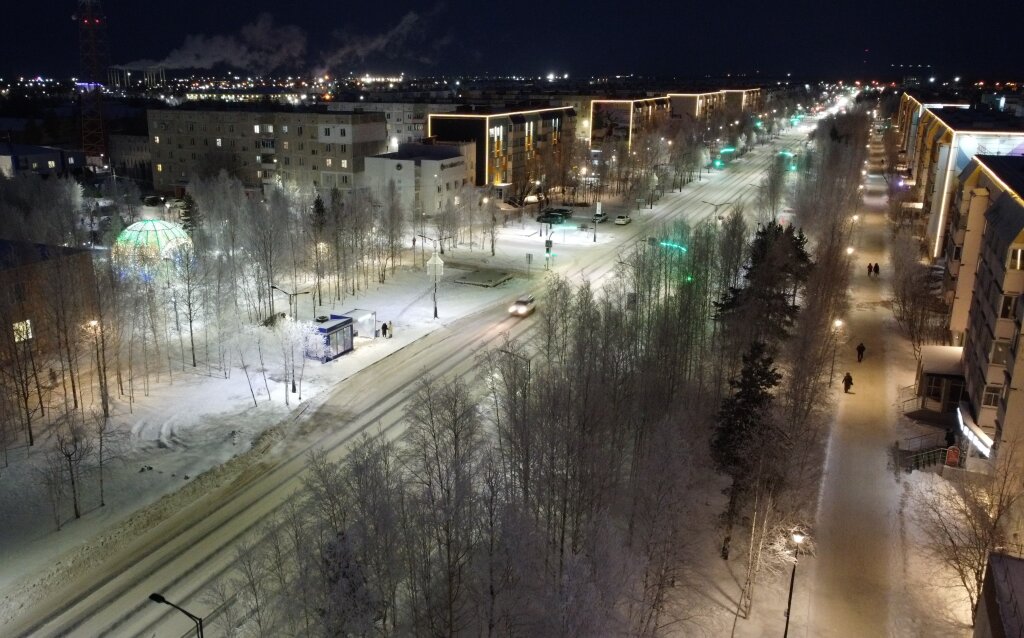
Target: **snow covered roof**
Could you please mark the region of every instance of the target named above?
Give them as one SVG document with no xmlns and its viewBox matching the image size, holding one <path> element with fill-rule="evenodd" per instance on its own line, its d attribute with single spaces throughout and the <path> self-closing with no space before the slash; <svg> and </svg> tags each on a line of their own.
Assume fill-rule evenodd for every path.
<svg viewBox="0 0 1024 638">
<path fill-rule="evenodd" d="M 963 376 L 961 361 L 963 348 L 954 346 L 936 346 L 930 345 L 921 347 L 921 366 L 922 372 L 933 375 L 958 376 Z"/>
</svg>

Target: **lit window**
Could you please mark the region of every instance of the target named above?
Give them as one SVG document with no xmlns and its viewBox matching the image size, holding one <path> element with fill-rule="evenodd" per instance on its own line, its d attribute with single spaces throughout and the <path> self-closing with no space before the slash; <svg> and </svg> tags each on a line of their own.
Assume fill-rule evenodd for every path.
<svg viewBox="0 0 1024 638">
<path fill-rule="evenodd" d="M 73 157 L 69 157 L 68 159 L 68 163 L 69 165 L 73 165 L 74 163 L 74 159 Z"/>
<path fill-rule="evenodd" d="M 32 339 L 33 335 L 31 323 L 31 320 L 26 319 L 26 320 L 14 323 L 13 327 L 15 342 L 20 343 Z"/>
<path fill-rule="evenodd" d="M 1024 248 L 1015 248 L 1010 250 L 1010 257 L 1007 266 L 1008 270 L 1024 270 Z"/>
<path fill-rule="evenodd" d="M 156 166 L 157 173 L 158 172 L 163 172 L 163 165 L 160 163 L 159 162 Z"/>
<path fill-rule="evenodd" d="M 287 141 L 283 141 L 283 150 L 289 150 L 289 142 Z"/>
<path fill-rule="evenodd" d="M 49 160 L 48 163 L 48 168 L 52 169 L 56 168 L 56 162 L 53 160 Z"/>
<path fill-rule="evenodd" d="M 160 137 L 158 136 L 154 136 L 154 142 L 155 144 L 159 144 L 160 142 Z"/>
<path fill-rule="evenodd" d="M 1013 319 L 1017 296 L 1005 295 L 1002 298 L 1000 313 L 1000 318 L 1007 319 Z"/>
<path fill-rule="evenodd" d="M 289 132 L 289 128 L 288 125 L 283 125 L 282 128 L 282 133 L 286 134 Z"/>
<path fill-rule="evenodd" d="M 38 169 L 38 162 L 32 162 L 32 164 L 31 165 L 33 170 Z"/>
<path fill-rule="evenodd" d="M 331 158 L 327 158 L 326 160 L 325 158 L 325 166 L 327 167 L 331 167 L 332 165 L 332 160 Z"/>
<path fill-rule="evenodd" d="M 215 143 L 217 147 L 222 147 L 222 138 L 216 138 L 216 139 Z"/>
<path fill-rule="evenodd" d="M 341 168 L 348 168 L 348 166 L 347 159 L 342 159 L 341 158 L 340 163 Z"/>
<path fill-rule="evenodd" d="M 990 355 L 990 364 L 995 365 L 1006 365 L 1010 352 L 1010 344 L 1009 340 L 999 339 L 993 343 Z"/>
<path fill-rule="evenodd" d="M 260 132 L 260 127 L 257 123 L 255 126 L 254 124 L 254 132 L 255 134 L 259 134 Z"/>
<path fill-rule="evenodd" d="M 989 385 L 985 387 L 982 402 L 983 406 L 992 407 L 998 407 L 1002 390 L 1002 386 L 998 385 Z"/>
</svg>

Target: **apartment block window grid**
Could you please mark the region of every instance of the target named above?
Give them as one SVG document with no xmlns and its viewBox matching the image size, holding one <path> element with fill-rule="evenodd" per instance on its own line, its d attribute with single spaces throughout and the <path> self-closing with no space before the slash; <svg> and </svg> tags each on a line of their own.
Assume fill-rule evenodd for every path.
<svg viewBox="0 0 1024 638">
<path fill-rule="evenodd" d="M 1024 270 L 1024 248 L 1012 248 L 1010 251 L 1010 256 L 1007 265 L 1007 270 Z"/>
<path fill-rule="evenodd" d="M 998 407 L 1003 390 L 1003 386 L 999 385 L 987 385 L 984 390 L 982 401 L 983 406 L 990 407 Z"/>
</svg>

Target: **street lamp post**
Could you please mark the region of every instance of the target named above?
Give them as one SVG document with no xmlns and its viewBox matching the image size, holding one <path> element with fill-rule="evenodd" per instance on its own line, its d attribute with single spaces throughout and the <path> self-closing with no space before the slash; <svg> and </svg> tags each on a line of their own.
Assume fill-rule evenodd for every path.
<svg viewBox="0 0 1024 638">
<path fill-rule="evenodd" d="M 713 206 L 713 215 L 717 221 L 721 220 L 718 214 L 719 208 L 723 206 L 732 205 L 733 202 L 714 203 L 702 200 L 702 204 L 703 203 Z"/>
<path fill-rule="evenodd" d="M 839 336 L 839 333 L 843 325 L 843 321 L 840 319 L 836 319 L 833 324 L 834 331 L 833 340 L 833 353 L 830 371 L 830 386 L 832 385 L 834 377 L 834 369 Z"/>
<path fill-rule="evenodd" d="M 160 594 L 158 593 L 153 593 L 149 595 L 149 599 L 154 602 L 161 604 L 166 604 L 176 609 L 181 612 L 192 620 L 196 627 L 196 632 L 197 638 L 204 638 L 203 621 L 202 617 L 196 616 L 179 606 L 169 601 Z"/>
<path fill-rule="evenodd" d="M 806 538 L 805 535 L 799 532 L 795 532 L 791 535 L 791 539 L 795 545 L 794 563 L 792 568 L 786 613 L 785 614 L 786 619 L 784 633 L 784 638 L 788 638 L 788 633 L 795 579 L 796 570 L 800 552 L 801 545 Z"/>
<path fill-rule="evenodd" d="M 270 289 L 279 291 L 288 296 L 289 304 L 289 312 L 293 317 L 297 317 L 298 313 L 296 296 L 310 294 L 310 291 L 289 292 L 277 286 L 272 284 Z M 295 303 L 294 312 L 292 308 L 293 302 Z M 315 306 L 314 308 L 314 317 L 315 315 Z"/>
<path fill-rule="evenodd" d="M 97 375 L 100 388 L 102 410 L 104 418 L 109 418 L 109 406 L 108 391 L 106 381 L 105 355 L 101 353 L 101 349 L 100 342 L 102 329 L 99 321 L 94 319 L 89 321 L 87 325 L 92 332 L 94 338 Z"/>
<path fill-rule="evenodd" d="M 437 293 L 438 280 L 443 274 L 443 261 L 435 250 L 427 264 L 428 271 L 433 277 L 433 318 L 438 319 Z"/>
<path fill-rule="evenodd" d="M 438 319 L 437 296 L 437 289 L 438 281 L 443 275 L 443 269 L 444 263 L 437 251 L 438 244 L 449 237 L 429 237 L 425 235 L 419 235 L 424 240 L 431 240 L 433 243 L 433 251 L 432 256 L 426 263 L 427 271 L 433 278 L 433 317 Z"/>
</svg>

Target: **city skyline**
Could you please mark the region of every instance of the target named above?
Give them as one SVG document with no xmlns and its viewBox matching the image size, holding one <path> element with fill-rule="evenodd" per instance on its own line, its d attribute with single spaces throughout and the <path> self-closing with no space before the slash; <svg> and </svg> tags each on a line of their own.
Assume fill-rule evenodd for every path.
<svg viewBox="0 0 1024 638">
<path fill-rule="evenodd" d="M 871 2 L 834 4 L 827 12 L 799 7 L 770 12 L 747 0 L 731 4 L 729 12 L 674 14 L 657 7 L 634 9 L 623 16 L 619 4 L 597 1 L 582 9 L 571 5 L 547 6 L 532 2 L 520 3 L 515 12 L 483 11 L 474 3 L 456 0 L 428 5 L 404 1 L 386 5 L 365 5 L 325 20 L 322 4 L 299 0 L 285 10 L 270 3 L 229 0 L 219 3 L 182 2 L 152 25 L 152 14 L 112 2 L 104 3 L 111 65 L 142 68 L 157 64 L 171 71 L 200 70 L 292 75 L 362 73 L 544 75 L 551 72 L 572 77 L 623 74 L 693 77 L 734 75 L 772 78 L 792 74 L 796 77 L 896 78 L 920 67 L 942 78 L 962 76 L 1013 80 L 1024 45 L 1010 38 L 998 46 L 967 37 L 953 45 L 943 36 L 950 13 L 940 4 L 924 13 L 912 7 Z M 8 12 L 19 36 L 0 43 L 0 75 L 72 76 L 79 73 L 74 1 L 35 6 L 15 5 Z M 29 46 L 30 39 L 44 37 L 54 45 L 46 47 Z"/>
</svg>

